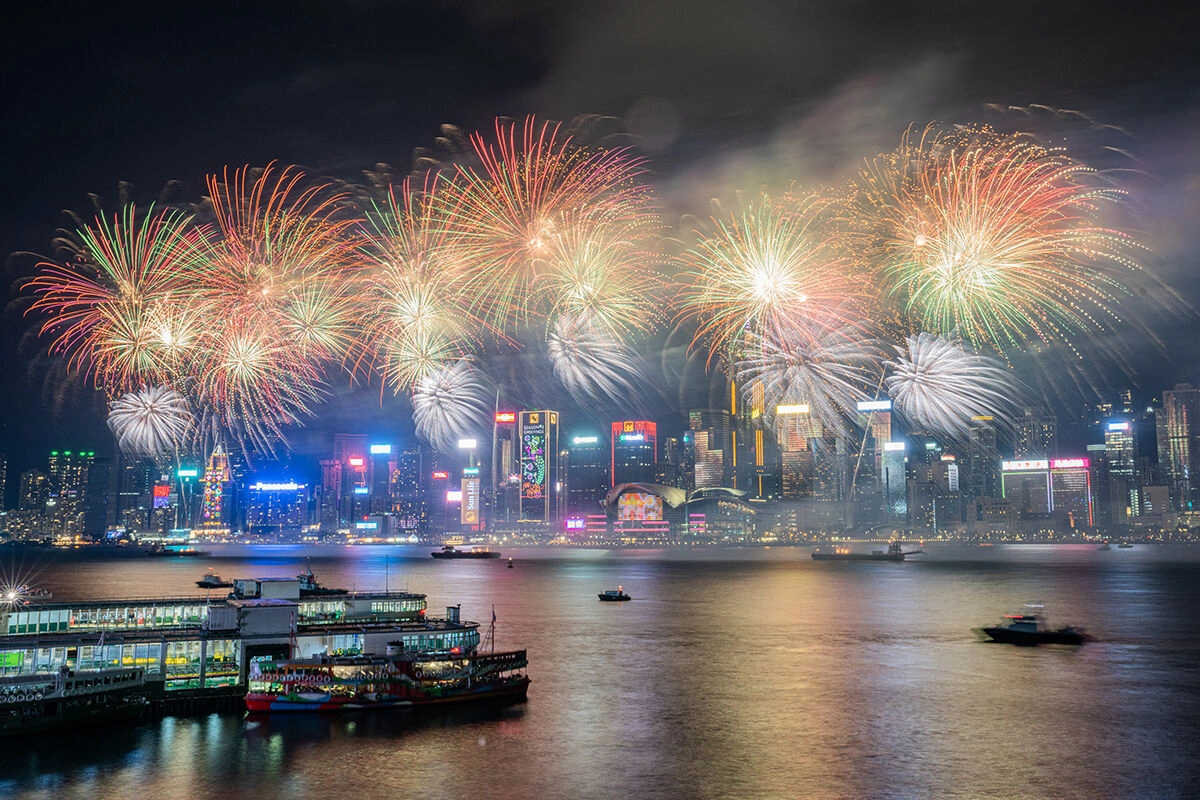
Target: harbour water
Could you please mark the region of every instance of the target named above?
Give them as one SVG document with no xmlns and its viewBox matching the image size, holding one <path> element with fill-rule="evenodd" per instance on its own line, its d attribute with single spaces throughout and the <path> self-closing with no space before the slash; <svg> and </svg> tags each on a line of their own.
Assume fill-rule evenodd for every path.
<svg viewBox="0 0 1200 800">
<path fill-rule="evenodd" d="M 294 577 L 308 556 L 321 583 L 352 589 L 405 589 L 428 594 L 430 611 L 461 602 L 463 617 L 487 624 L 495 607 L 497 648 L 528 648 L 532 681 L 528 702 L 508 708 L 252 719 L 236 713 L 166 718 L 114 729 L 85 730 L 0 742 L 0 795 L 9 798 L 245 797 L 694 798 L 1193 798 L 1200 774 L 1200 547 L 1147 546 L 1098 553 L 1093 545 L 969 546 L 925 544 L 926 554 L 901 564 L 813 562 L 803 547 L 662 551 L 510 550 L 500 560 L 434 561 L 428 547 L 215 547 L 202 559 L 75 551 L 0 549 L 0 575 L 30 577 L 58 600 L 203 594 L 193 583 L 210 567 L 224 577 Z M 1052 623 L 1082 625 L 1097 639 L 1081 647 L 1021 648 L 984 642 L 975 631 L 1030 602 L 1042 602 Z M 634 598 L 630 603 L 600 603 L 596 593 L 620 585 Z"/>
</svg>

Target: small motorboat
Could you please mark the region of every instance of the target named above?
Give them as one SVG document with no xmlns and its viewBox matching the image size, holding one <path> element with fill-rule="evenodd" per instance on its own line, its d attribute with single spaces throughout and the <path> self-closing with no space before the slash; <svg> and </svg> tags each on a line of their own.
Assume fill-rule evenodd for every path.
<svg viewBox="0 0 1200 800">
<path fill-rule="evenodd" d="M 1132 549 L 1134 546 L 1131 542 L 1124 541 L 1118 544 L 1118 549 Z"/>
<path fill-rule="evenodd" d="M 513 559 L 510 557 L 507 562 L 507 567 L 511 570 L 514 566 Z"/>
<path fill-rule="evenodd" d="M 1081 645 L 1089 638 L 1082 628 L 1072 627 L 1051 628 L 1047 624 L 1041 612 L 1042 606 L 1028 603 L 1023 613 L 1004 615 L 1005 623 L 981 629 L 994 641 L 1000 643 L 1009 643 L 1024 646 L 1035 646 L 1041 644 L 1054 644 Z"/>
<path fill-rule="evenodd" d="M 200 579 L 196 581 L 196 585 L 201 588 L 207 589 L 230 588 L 234 585 L 231 581 L 224 581 L 211 567 L 206 574 Z"/>
<path fill-rule="evenodd" d="M 1107 551 L 1111 550 L 1111 546 L 1109 542 L 1105 542 L 1096 548 L 1099 551 Z"/>
<path fill-rule="evenodd" d="M 602 601 L 611 602 L 628 601 L 632 599 L 631 596 L 623 592 L 623 587 L 619 586 L 617 590 L 607 590 L 598 594 L 599 599 Z"/>
</svg>

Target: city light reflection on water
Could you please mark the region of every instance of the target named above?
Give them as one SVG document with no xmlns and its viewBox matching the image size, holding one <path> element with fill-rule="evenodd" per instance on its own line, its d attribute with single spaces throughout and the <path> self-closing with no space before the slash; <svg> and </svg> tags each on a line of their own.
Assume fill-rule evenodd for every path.
<svg viewBox="0 0 1200 800">
<path fill-rule="evenodd" d="M 1200 550 L 1150 548 L 1100 553 L 1089 547 L 927 547 L 929 556 L 903 564 L 813 562 L 805 549 L 777 548 L 678 553 L 511 551 L 517 562 L 433 562 L 426 548 L 312 550 L 312 567 L 326 586 L 382 586 L 428 593 L 431 612 L 461 601 L 465 618 L 486 621 L 497 608 L 497 647 L 528 647 L 533 681 L 527 703 L 503 708 L 466 708 L 443 712 L 244 718 L 239 713 L 169 718 L 132 727 L 7 742 L 0 760 L 0 791 L 6 798 L 198 796 L 237 792 L 256 797 L 348 796 L 601 798 L 982 797 L 1184 797 L 1200 778 L 1191 756 L 1200 749 L 1200 626 Z M 222 547 L 201 564 L 42 554 L 43 580 L 59 598 L 109 596 L 186 594 L 207 565 L 235 577 L 295 575 L 309 550 L 274 555 Z M 1098 638 L 1082 648 L 1020 648 L 982 643 L 973 630 L 1028 601 L 1044 602 L 1053 621 L 1083 625 Z M 621 584 L 635 599 L 630 603 L 599 603 L 595 593 Z"/>
</svg>

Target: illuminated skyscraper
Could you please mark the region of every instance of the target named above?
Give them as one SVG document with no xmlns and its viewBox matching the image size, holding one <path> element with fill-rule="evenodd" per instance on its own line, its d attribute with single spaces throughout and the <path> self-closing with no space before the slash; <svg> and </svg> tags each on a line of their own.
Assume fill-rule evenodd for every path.
<svg viewBox="0 0 1200 800">
<path fill-rule="evenodd" d="M 520 424 L 520 473 L 521 479 L 519 504 L 520 520 L 552 522 L 557 519 L 559 486 L 558 463 L 559 443 L 558 438 L 559 420 L 557 411 L 542 410 L 521 412 L 519 416 Z"/>
<path fill-rule="evenodd" d="M 210 457 L 202 479 L 203 493 L 201 512 L 201 527 L 207 529 L 223 529 L 228 527 L 224 498 L 226 486 L 231 478 L 228 458 L 222 446 L 218 444 Z"/>
<path fill-rule="evenodd" d="M 564 469 L 566 474 L 566 513 L 568 517 L 603 513 L 602 503 L 608 490 L 611 486 L 612 449 L 601 435 L 591 432 L 569 437 L 566 447 L 567 459 Z"/>
<path fill-rule="evenodd" d="M 722 409 L 697 409 L 689 412 L 689 427 L 693 434 L 692 439 L 695 451 L 693 472 L 695 489 L 729 486 L 732 481 L 733 463 L 733 438 L 730 414 Z"/>
<path fill-rule="evenodd" d="M 624 483 L 644 483 L 653 482 L 655 477 L 655 466 L 658 460 L 657 435 L 657 426 L 655 422 L 640 420 L 627 420 L 611 423 L 610 485 L 614 486 Z"/>
<path fill-rule="evenodd" d="M 1014 458 L 1019 459 L 1043 459 L 1056 457 L 1058 450 L 1057 419 L 1050 413 L 1027 408 L 1024 416 L 1017 420 L 1016 425 L 1014 448 Z"/>
<path fill-rule="evenodd" d="M 82 533 L 82 519 L 88 475 L 94 459 L 94 451 L 52 451 L 49 460 L 49 490 L 46 513 L 54 533 L 67 536 L 76 536 Z"/>
<path fill-rule="evenodd" d="M 1136 446 L 1137 442 L 1132 423 L 1127 420 L 1106 422 L 1105 429 L 1105 449 L 1108 467 L 1109 485 L 1109 498 L 1112 505 L 1113 522 L 1117 524 L 1126 524 L 1131 516 L 1140 515 L 1140 482 L 1137 472 L 1138 455 Z"/>
<path fill-rule="evenodd" d="M 1179 384 L 1172 390 L 1164 392 L 1162 408 L 1157 411 L 1156 418 L 1159 462 L 1168 486 L 1172 508 L 1183 511 L 1200 511 L 1200 459 L 1200 391 L 1189 384 Z"/>
<path fill-rule="evenodd" d="M 970 419 L 964 469 L 963 491 L 968 501 L 972 502 L 977 498 L 997 498 L 1001 497 L 1000 482 L 1000 469 L 1001 459 L 997 445 L 996 427 L 992 416 L 975 416 Z"/>
</svg>

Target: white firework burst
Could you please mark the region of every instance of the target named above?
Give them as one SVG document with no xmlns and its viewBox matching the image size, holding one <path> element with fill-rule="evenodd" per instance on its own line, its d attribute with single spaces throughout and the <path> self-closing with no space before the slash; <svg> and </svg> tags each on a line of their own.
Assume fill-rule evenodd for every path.
<svg viewBox="0 0 1200 800">
<path fill-rule="evenodd" d="M 830 329 L 804 330 L 794 327 L 752 339 L 749 349 L 752 354 L 734 363 L 734 378 L 748 397 L 761 390 L 768 424 L 772 421 L 779 406 L 796 404 L 807 405 L 810 418 L 831 431 L 848 430 L 848 422 L 856 412 L 858 402 L 873 396 L 879 382 L 884 352 L 874 340 L 863 338 L 860 330 L 852 327 Z"/>
<path fill-rule="evenodd" d="M 417 382 L 412 392 L 413 418 L 418 436 L 437 449 L 452 449 L 460 437 L 480 429 L 490 412 L 488 389 L 481 381 L 469 358 L 462 358 L 428 374 Z"/>
<path fill-rule="evenodd" d="M 885 380 L 885 387 L 897 410 L 912 426 L 923 427 L 956 439 L 963 439 L 967 435 L 971 418 L 980 415 L 1009 416 L 1017 403 L 1018 384 L 1002 362 L 973 352 L 961 342 L 926 332 L 907 337 L 904 346 L 897 346 L 897 358 L 886 363 L 891 372 Z"/>
<path fill-rule="evenodd" d="M 167 387 L 156 386 L 125 394 L 111 403 L 107 425 L 115 435 L 119 449 L 128 456 L 156 456 L 174 454 L 193 430 L 195 421 L 186 399 L 175 390 Z"/>
<path fill-rule="evenodd" d="M 638 369 L 638 356 L 632 347 L 597 328 L 590 315 L 560 315 L 553 322 L 547 335 L 547 351 L 555 375 L 575 398 L 599 401 L 628 399 L 634 392 L 641 379 Z"/>
</svg>

